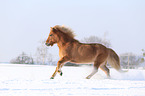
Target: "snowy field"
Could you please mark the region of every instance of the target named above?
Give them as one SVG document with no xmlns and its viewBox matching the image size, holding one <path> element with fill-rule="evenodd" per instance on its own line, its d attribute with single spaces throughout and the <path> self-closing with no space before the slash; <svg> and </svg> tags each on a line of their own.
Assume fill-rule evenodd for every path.
<svg viewBox="0 0 145 96">
<path fill-rule="evenodd" d="M 99 70 L 99 71 L 95 76 L 90 79 L 85 79 L 86 76 L 90 74 L 93 68 L 91 66 L 77 67 L 63 67 L 62 71 L 64 73 L 62 77 L 57 74 L 56 78 L 53 80 L 48 79 L 50 78 L 55 69 L 56 68 L 52 66 L 40 65 L 24 65 L 4 64 L 0 64 L 0 96 L 145 96 L 145 70 L 129 70 L 129 72 L 125 73 L 120 73 L 113 69 L 111 69 L 111 79 L 107 79 L 106 76 L 103 71 Z"/>
</svg>

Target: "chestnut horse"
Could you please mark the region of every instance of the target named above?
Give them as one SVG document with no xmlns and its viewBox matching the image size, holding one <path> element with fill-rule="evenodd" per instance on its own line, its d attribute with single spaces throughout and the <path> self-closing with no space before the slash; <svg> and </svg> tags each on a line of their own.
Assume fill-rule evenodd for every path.
<svg viewBox="0 0 145 96">
<path fill-rule="evenodd" d="M 74 35 L 75 36 L 72 30 L 64 26 L 55 25 L 57 26 L 51 27 L 49 35 L 47 40 L 46 41 L 46 45 L 48 46 L 52 46 L 55 44 L 57 44 L 59 48 L 59 54 L 60 60 L 58 61 L 56 69 L 51 78 L 51 79 L 55 79 L 54 78 L 58 72 L 62 77 L 62 73 L 61 69 L 64 64 L 64 63 L 69 62 L 80 64 L 80 63 L 84 64 L 87 63 L 94 63 L 94 69 L 92 73 L 88 76 L 85 78 L 90 79 L 98 70 L 98 68 L 100 68 L 105 72 L 108 77 L 110 77 L 110 73 L 108 68 L 106 66 L 107 62 L 114 68 L 119 71 L 122 72 L 121 68 L 120 67 L 120 62 L 119 57 L 112 49 L 108 48 L 101 44 L 95 43 L 90 44 L 80 43 L 78 40 L 74 39 Z"/>
</svg>

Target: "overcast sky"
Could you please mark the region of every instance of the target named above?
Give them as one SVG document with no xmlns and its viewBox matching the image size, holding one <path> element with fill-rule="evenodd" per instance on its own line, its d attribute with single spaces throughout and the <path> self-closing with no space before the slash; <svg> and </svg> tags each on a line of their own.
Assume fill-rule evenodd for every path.
<svg viewBox="0 0 145 96">
<path fill-rule="evenodd" d="M 28 54 L 35 55 L 36 49 L 39 44 L 39 40 L 45 40 L 49 34 L 50 28 L 56 25 L 61 25 L 63 24 L 72 28 L 77 36 L 75 38 L 79 40 L 83 39 L 84 37 L 88 37 L 94 35 L 104 39 L 104 33 L 106 33 L 106 39 L 110 41 L 114 50 L 119 54 L 130 52 L 137 54 L 141 54 L 141 49 L 145 49 L 145 0 L 70 0 L 13 0 L 0 0 L 0 62 L 9 62 L 13 58 L 19 55 L 22 51 Z M 50 53 L 54 54 L 58 54 L 57 46 L 49 47 Z"/>
</svg>

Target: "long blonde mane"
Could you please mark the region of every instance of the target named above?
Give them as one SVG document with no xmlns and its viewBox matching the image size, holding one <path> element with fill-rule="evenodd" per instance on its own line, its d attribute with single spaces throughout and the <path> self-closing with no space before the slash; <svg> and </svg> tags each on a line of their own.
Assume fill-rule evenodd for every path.
<svg viewBox="0 0 145 96">
<path fill-rule="evenodd" d="M 75 35 L 72 29 L 63 25 L 57 25 L 52 28 L 55 28 L 68 35 L 73 38 L 75 37 Z"/>
</svg>

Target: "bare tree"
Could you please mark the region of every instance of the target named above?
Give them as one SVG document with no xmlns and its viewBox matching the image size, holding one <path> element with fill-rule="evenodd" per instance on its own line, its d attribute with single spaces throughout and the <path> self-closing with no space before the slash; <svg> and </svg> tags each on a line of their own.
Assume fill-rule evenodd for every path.
<svg viewBox="0 0 145 96">
<path fill-rule="evenodd" d="M 11 60 L 10 62 L 16 64 L 34 64 L 33 58 L 30 56 L 29 56 L 23 52 L 21 53 L 23 54 L 21 54 L 17 57 L 16 58 Z"/>
<path fill-rule="evenodd" d="M 49 63 L 49 64 L 53 62 L 52 58 L 52 54 L 48 53 L 48 48 L 45 44 L 45 41 L 40 41 L 40 46 L 37 47 L 36 54 L 36 60 L 37 64 L 44 64 Z"/>
<path fill-rule="evenodd" d="M 120 55 L 121 66 L 123 66 L 123 68 L 127 68 L 130 67 L 128 68 L 133 69 L 137 67 L 138 67 L 141 61 L 141 58 L 143 57 L 139 56 L 138 56 L 132 53 L 125 53 Z M 128 64 L 129 61 L 129 66 Z"/>
<path fill-rule="evenodd" d="M 41 45 L 37 47 L 36 56 L 36 60 L 37 64 L 45 64 L 46 58 L 48 54 L 48 53 L 47 49 L 45 45 L 41 44 Z"/>
<path fill-rule="evenodd" d="M 99 43 L 105 45 L 106 47 L 110 47 L 111 45 L 110 41 L 105 39 L 102 39 L 96 36 L 91 36 L 89 37 L 85 37 L 85 38 L 81 40 L 81 42 L 86 43 Z"/>
<path fill-rule="evenodd" d="M 57 63 L 53 61 L 53 55 L 50 53 L 49 52 L 47 58 L 46 58 L 48 63 L 50 64 L 48 65 L 56 65 Z"/>
</svg>

